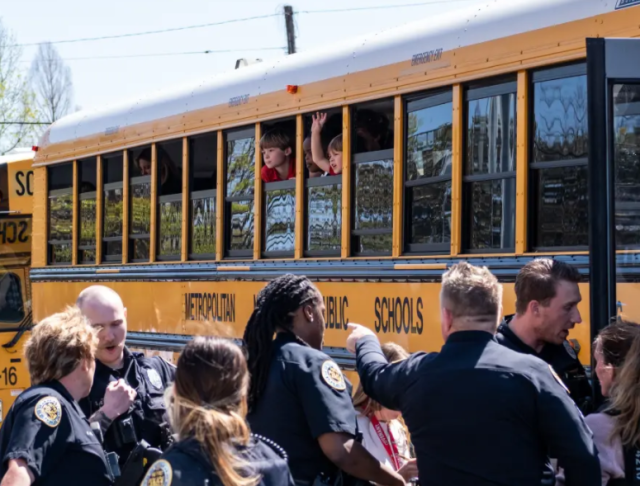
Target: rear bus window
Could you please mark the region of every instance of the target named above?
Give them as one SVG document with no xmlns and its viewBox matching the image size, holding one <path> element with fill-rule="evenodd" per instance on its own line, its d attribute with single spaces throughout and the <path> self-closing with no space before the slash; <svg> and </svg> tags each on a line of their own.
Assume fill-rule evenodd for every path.
<svg viewBox="0 0 640 486">
<path fill-rule="evenodd" d="M 123 212 L 123 154 L 111 154 L 103 157 L 103 233 L 102 237 L 103 245 L 103 260 L 107 262 L 122 262 Z"/>
<path fill-rule="evenodd" d="M 216 253 L 217 177 L 217 132 L 188 138 L 189 152 L 190 196 L 190 220 L 189 259 L 216 259 Z"/>
<path fill-rule="evenodd" d="M 78 263 L 83 264 L 96 264 L 96 207 L 97 162 L 96 157 L 78 161 L 79 176 L 78 197 L 79 202 L 78 213 L 79 230 L 78 251 Z"/>
<path fill-rule="evenodd" d="M 48 168 L 47 172 L 48 178 L 48 203 L 49 215 L 48 258 L 49 264 L 56 265 L 72 264 L 72 224 L 73 202 L 73 163 L 69 162 L 64 164 L 56 165 Z"/>
<path fill-rule="evenodd" d="M 150 258 L 151 212 L 151 184 L 152 148 L 150 146 L 131 150 L 128 157 L 129 163 L 129 209 L 130 213 L 129 224 L 129 259 L 133 262 L 148 262 Z"/>
<path fill-rule="evenodd" d="M 180 260 L 181 256 L 182 224 L 182 195 L 183 139 L 157 144 L 157 165 L 158 219 L 158 260 Z"/>
</svg>

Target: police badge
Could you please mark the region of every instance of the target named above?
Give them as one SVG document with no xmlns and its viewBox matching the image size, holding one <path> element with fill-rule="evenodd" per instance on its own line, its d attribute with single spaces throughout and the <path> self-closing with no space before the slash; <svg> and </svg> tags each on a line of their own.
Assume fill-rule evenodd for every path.
<svg viewBox="0 0 640 486">
<path fill-rule="evenodd" d="M 60 403 L 56 397 L 48 396 L 43 398 L 37 402 L 34 412 L 37 419 L 44 423 L 48 426 L 54 428 L 58 426 L 61 420 L 62 412 Z"/>
<path fill-rule="evenodd" d="M 154 369 L 147 369 L 147 375 L 151 384 L 156 388 L 158 389 L 162 389 L 162 381 L 160 376 L 156 370 Z"/>
</svg>

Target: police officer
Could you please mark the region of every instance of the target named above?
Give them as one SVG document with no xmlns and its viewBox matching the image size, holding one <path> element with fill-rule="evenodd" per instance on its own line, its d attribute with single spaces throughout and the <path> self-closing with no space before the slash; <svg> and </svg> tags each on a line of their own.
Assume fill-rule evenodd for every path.
<svg viewBox="0 0 640 486">
<path fill-rule="evenodd" d="M 560 261 L 545 258 L 534 260 L 524 266 L 516 277 L 515 287 L 516 299 L 516 314 L 505 318 L 499 327 L 497 337 L 499 343 L 515 351 L 536 356 L 551 365 L 570 391 L 571 396 L 585 415 L 592 411 L 592 390 L 585 371 L 577 356 L 576 352 L 567 339 L 570 330 L 583 321 L 577 306 L 582 299 L 578 285 L 580 278 L 578 271 L 570 265 Z"/>
<path fill-rule="evenodd" d="M 129 351 L 125 345 L 127 326 L 127 312 L 118 294 L 110 288 L 102 286 L 93 286 L 84 290 L 78 298 L 77 305 L 93 326 L 99 329 L 99 344 L 96 356 L 96 368 L 93 386 L 88 397 L 79 403 L 91 422 L 98 422 L 103 432 L 105 449 L 117 453 L 121 467 L 125 464 L 132 450 L 144 440 L 153 448 L 165 449 L 170 444 L 171 434 L 167 421 L 164 400 L 164 391 L 173 379 L 175 367 L 159 357 L 146 358 L 143 354 Z"/>
<path fill-rule="evenodd" d="M 548 465 L 547 450 L 552 451 L 565 467 L 567 486 L 600 486 L 600 466 L 590 432 L 577 408 L 550 366 L 535 357 L 511 351 L 494 340 L 501 310 L 502 287 L 488 269 L 475 267 L 465 262 L 453 266 L 442 278 L 441 303 L 441 327 L 445 344 L 440 353 L 418 353 L 399 363 L 388 365 L 374 332 L 362 326 L 350 324 L 353 331 L 347 341 L 348 350 L 356 352 L 357 367 L 365 393 L 385 407 L 401 411 L 416 450 L 421 485 L 489 486 L 502 485 L 539 486 Z"/>
<path fill-rule="evenodd" d="M 251 377 L 248 420 L 253 431 L 274 441 L 283 447 L 289 457 L 289 463 L 294 480 L 300 485 L 310 485 L 316 480 L 332 484 L 341 478 L 351 481 L 354 477 L 384 485 L 402 486 L 404 482 L 400 476 L 373 458 L 356 439 L 356 415 L 351 399 L 351 387 L 334 361 L 321 351 L 325 326 L 323 297 L 318 290 L 307 278 L 288 274 L 273 280 L 258 295 L 256 306 L 246 327 L 244 339 L 248 354 L 248 364 Z"/>
<path fill-rule="evenodd" d="M 100 442 L 93 432 L 77 401 L 86 396 L 91 389 L 95 365 L 94 356 L 98 341 L 95 331 L 89 327 L 77 308 L 69 308 L 63 312 L 51 316 L 37 324 L 25 346 L 25 357 L 33 385 L 19 396 L 9 411 L 0 430 L 1 486 L 47 485 L 98 486 L 113 484 L 113 477 Z"/>
<path fill-rule="evenodd" d="M 243 352 L 237 345 L 227 339 L 197 337 L 186 345 L 179 359 L 171 408 L 172 425 L 180 438 L 149 470 L 141 486 L 188 486 L 192 485 L 233 486 L 240 484 L 258 484 L 262 486 L 295 486 L 288 468 L 284 451 L 272 442 L 257 436 L 251 436 L 245 418 L 249 380 L 247 365 Z"/>
</svg>

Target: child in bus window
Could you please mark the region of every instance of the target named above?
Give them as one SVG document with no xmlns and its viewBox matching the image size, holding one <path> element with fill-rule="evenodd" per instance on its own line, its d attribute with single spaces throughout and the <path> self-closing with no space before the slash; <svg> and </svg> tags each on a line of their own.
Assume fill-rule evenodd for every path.
<svg viewBox="0 0 640 486">
<path fill-rule="evenodd" d="M 295 158 L 293 154 L 293 145 L 291 137 L 285 131 L 276 128 L 265 133 L 260 141 L 260 149 L 262 152 L 264 165 L 261 170 L 261 178 L 263 182 L 271 182 L 282 181 L 290 179 L 295 179 L 296 175 L 295 164 Z"/>
<path fill-rule="evenodd" d="M 306 137 L 303 142 L 303 147 L 305 162 L 308 172 L 308 177 L 311 178 L 320 177 L 324 175 L 324 171 L 316 164 L 314 163 L 312 154 L 311 145 L 311 137 Z"/>
<path fill-rule="evenodd" d="M 390 124 L 389 120 L 384 114 L 368 109 L 361 109 L 357 111 L 355 123 L 356 135 L 356 147 L 357 153 L 383 150 L 393 148 L 393 135 L 389 128 Z"/>
<path fill-rule="evenodd" d="M 158 146 L 157 149 L 157 165 L 160 172 L 160 195 L 178 194 L 182 192 L 181 175 L 179 171 L 165 150 Z M 141 176 L 151 175 L 151 148 L 144 148 L 135 161 Z"/>
<path fill-rule="evenodd" d="M 313 162 L 319 167 L 330 175 L 334 175 L 341 174 L 342 170 L 342 139 L 341 135 L 334 138 L 330 143 L 327 151 L 329 158 L 325 155 L 322 144 L 322 131 L 327 119 L 327 113 L 317 113 L 311 117 L 313 121 L 311 130 L 312 134 L 311 141 L 311 147 Z"/>
</svg>

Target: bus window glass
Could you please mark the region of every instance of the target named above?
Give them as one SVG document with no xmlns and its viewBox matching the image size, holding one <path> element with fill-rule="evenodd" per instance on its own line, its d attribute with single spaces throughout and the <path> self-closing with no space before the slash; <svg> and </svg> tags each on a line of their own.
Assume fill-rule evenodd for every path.
<svg viewBox="0 0 640 486">
<path fill-rule="evenodd" d="M 261 176 L 264 183 L 264 226 L 263 255 L 268 258 L 294 256 L 295 234 L 296 180 L 296 123 L 294 119 L 266 123 L 262 124 L 262 137 L 260 141 L 260 149 L 262 153 L 262 161 Z"/>
<path fill-rule="evenodd" d="M 49 236 L 48 240 L 49 254 L 49 263 L 53 265 L 62 264 L 72 264 L 72 242 L 73 184 L 73 163 L 66 163 L 51 167 L 47 170 L 49 197 Z"/>
<path fill-rule="evenodd" d="M 354 106 L 352 110 L 352 145 L 355 149 L 352 159 L 352 200 L 353 210 L 352 251 L 356 254 L 385 255 L 390 254 L 392 249 L 393 207 L 393 131 L 394 105 L 393 98 Z"/>
<path fill-rule="evenodd" d="M 341 157 L 343 124 L 342 109 L 337 108 L 321 112 L 307 115 L 303 117 L 305 134 L 303 141 L 305 168 L 306 209 L 305 214 L 305 256 L 337 256 L 341 254 L 342 196 L 342 168 Z M 313 141 L 318 145 L 313 149 Z"/>
<path fill-rule="evenodd" d="M 104 182 L 103 219 L 103 250 L 104 260 L 108 262 L 121 262 L 122 256 L 123 212 L 123 156 L 119 154 L 103 156 L 103 178 Z"/>
<path fill-rule="evenodd" d="M 451 228 L 451 174 L 452 152 L 452 112 L 451 91 L 411 100 L 406 105 L 406 129 L 405 218 L 405 252 L 446 252 L 450 249 Z"/>
<path fill-rule="evenodd" d="M 157 144 L 158 176 L 158 219 L 159 223 L 158 254 L 158 260 L 179 260 L 181 255 L 182 225 L 182 156 L 183 140 L 178 140 Z"/>
<path fill-rule="evenodd" d="M 225 197 L 228 226 L 226 233 L 227 237 L 227 255 L 231 257 L 249 257 L 253 255 L 254 209 L 255 154 L 255 128 L 241 130 L 226 133 L 226 192 Z"/>
<path fill-rule="evenodd" d="M 78 219 L 79 223 L 78 262 L 81 264 L 96 264 L 96 203 L 97 165 L 96 157 L 84 160 L 78 161 L 79 177 L 79 196 Z"/>
<path fill-rule="evenodd" d="M 216 254 L 216 194 L 217 172 L 217 131 L 205 135 L 189 138 L 189 158 L 190 168 L 189 173 L 191 178 L 190 189 L 190 201 L 191 205 L 190 212 L 191 223 L 190 228 L 190 259 L 205 258 L 214 259 Z"/>
<path fill-rule="evenodd" d="M 134 262 L 144 262 L 149 261 L 150 253 L 151 218 L 151 184 L 152 150 L 150 146 L 129 151 L 129 197 L 130 201 L 129 258 Z"/>
<path fill-rule="evenodd" d="M 17 323 L 22 321 L 25 316 L 22 293 L 21 285 L 19 277 L 15 273 L 6 272 L 0 276 L 0 322 L 9 323 Z"/>
<path fill-rule="evenodd" d="M 584 63 L 537 71 L 532 74 L 533 119 L 530 188 L 532 195 L 532 218 L 529 244 L 536 250 L 559 248 L 580 248 L 588 246 L 588 183 L 587 179 L 588 149 L 588 124 L 586 70 Z"/>
<path fill-rule="evenodd" d="M 622 84 L 613 86 L 614 122 L 614 152 L 615 174 L 615 214 L 616 242 L 618 246 L 626 249 L 640 246 L 640 164 L 638 158 L 640 151 L 640 86 L 635 84 Z"/>
<path fill-rule="evenodd" d="M 473 251 L 511 251 L 515 249 L 516 123 L 516 82 L 480 88 L 467 90 L 467 128 L 464 185 L 463 192 L 466 218 L 465 235 L 467 249 Z"/>
</svg>

